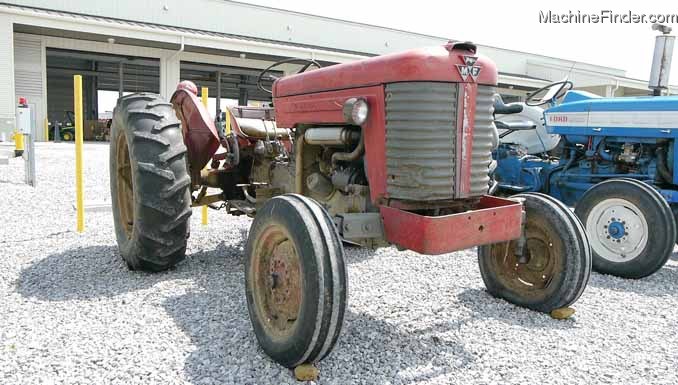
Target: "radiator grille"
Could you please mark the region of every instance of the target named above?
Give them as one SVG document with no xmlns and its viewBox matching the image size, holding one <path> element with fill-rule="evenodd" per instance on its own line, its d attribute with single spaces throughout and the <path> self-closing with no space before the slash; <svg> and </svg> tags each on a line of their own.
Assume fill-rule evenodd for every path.
<svg viewBox="0 0 678 385">
<path fill-rule="evenodd" d="M 390 197 L 399 199 L 423 201 L 445 199 L 453 199 L 455 194 L 456 138 L 458 89 L 455 83 L 413 82 L 411 83 L 395 83 L 386 85 L 386 148 L 387 170 L 387 191 Z"/>
<path fill-rule="evenodd" d="M 470 196 L 476 196 L 488 193 L 489 175 L 489 166 L 492 160 L 491 153 L 493 149 L 493 133 L 495 129 L 493 113 L 494 111 L 494 95 L 496 91 L 495 87 L 482 85 L 479 85 L 477 93 L 473 135 L 472 158 L 471 163 Z"/>
</svg>

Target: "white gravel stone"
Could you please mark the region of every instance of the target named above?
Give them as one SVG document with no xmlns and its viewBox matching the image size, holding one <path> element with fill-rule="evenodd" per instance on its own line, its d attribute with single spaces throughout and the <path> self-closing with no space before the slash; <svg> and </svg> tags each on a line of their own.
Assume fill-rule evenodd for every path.
<svg viewBox="0 0 678 385">
<path fill-rule="evenodd" d="M 110 212 L 87 212 L 85 234 L 75 233 L 74 190 L 74 148 L 71 143 L 37 144 L 37 188 L 23 185 L 23 161 L 13 158 L 8 166 L 0 166 L 0 384 L 225 384 L 296 384 L 293 373 L 269 360 L 258 346 L 250 326 L 245 302 L 242 251 L 249 220 L 211 211 L 209 226 L 200 225 L 199 210 L 195 211 L 186 261 L 166 273 L 150 274 L 129 271 L 117 253 Z M 635 384 L 639 383 L 678 384 L 678 259 L 675 255 L 656 275 L 635 281 L 594 274 L 573 318 L 562 322 L 488 296 L 479 275 L 475 249 L 434 257 L 389 248 L 375 251 L 352 248 L 347 249 L 350 290 L 350 301 L 342 335 L 333 353 L 320 364 L 319 384 L 581 384 L 586 383 Z M 110 201 L 108 185 L 108 145 L 89 143 L 85 145 L 85 200 Z"/>
</svg>

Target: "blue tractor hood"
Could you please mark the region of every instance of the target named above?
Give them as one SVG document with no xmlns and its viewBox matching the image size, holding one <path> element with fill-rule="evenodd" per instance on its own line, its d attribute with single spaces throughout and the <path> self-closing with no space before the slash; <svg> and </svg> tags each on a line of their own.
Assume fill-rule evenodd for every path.
<svg viewBox="0 0 678 385">
<path fill-rule="evenodd" d="M 570 136 L 627 136 L 653 138 L 669 138 L 678 137 L 678 96 L 651 96 L 604 98 L 585 91 L 569 91 L 559 105 L 549 108 L 544 113 L 548 133 Z"/>
</svg>

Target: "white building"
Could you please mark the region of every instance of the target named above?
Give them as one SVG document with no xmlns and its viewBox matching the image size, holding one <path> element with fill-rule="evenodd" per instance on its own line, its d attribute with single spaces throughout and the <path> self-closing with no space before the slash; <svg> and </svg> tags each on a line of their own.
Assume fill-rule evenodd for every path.
<svg viewBox="0 0 678 385">
<path fill-rule="evenodd" d="M 293 57 L 313 58 L 326 64 L 341 63 L 370 56 L 425 46 L 444 44 L 449 39 L 228 1 L 200 0 L 168 0 L 153 2 L 125 0 L 103 1 L 69 0 L 23 0 L 0 4 L 0 82 L 6 89 L 0 95 L 0 131 L 9 132 L 14 129 L 16 102 L 19 96 L 26 97 L 33 108 L 37 140 L 45 139 L 47 122 L 67 121 L 73 108 L 72 75 L 81 74 L 84 79 L 85 119 L 94 120 L 107 111 L 99 111 L 99 98 L 117 92 L 152 91 L 169 97 L 180 79 L 189 79 L 210 89 L 209 93 L 222 103 L 256 103 L 267 98 L 254 85 L 259 70 L 282 58 Z M 609 96 L 648 94 L 646 81 L 627 78 L 624 70 L 481 45 L 479 51 L 494 59 L 500 70 L 499 80 L 502 94 L 520 98 L 530 91 L 567 76 L 578 88 Z M 288 66 L 285 71 L 295 71 L 295 66 Z"/>
</svg>

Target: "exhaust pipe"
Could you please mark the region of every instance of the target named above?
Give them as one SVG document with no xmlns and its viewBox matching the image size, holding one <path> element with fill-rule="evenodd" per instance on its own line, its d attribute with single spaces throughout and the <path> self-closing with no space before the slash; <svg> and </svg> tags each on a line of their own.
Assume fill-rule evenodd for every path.
<svg viewBox="0 0 678 385">
<path fill-rule="evenodd" d="M 663 91 L 669 89 L 669 80 L 675 36 L 670 35 L 672 28 L 661 24 L 653 24 L 652 29 L 663 33 L 656 37 L 651 71 L 649 83 L 649 88 L 654 96 L 661 96 Z"/>
</svg>

